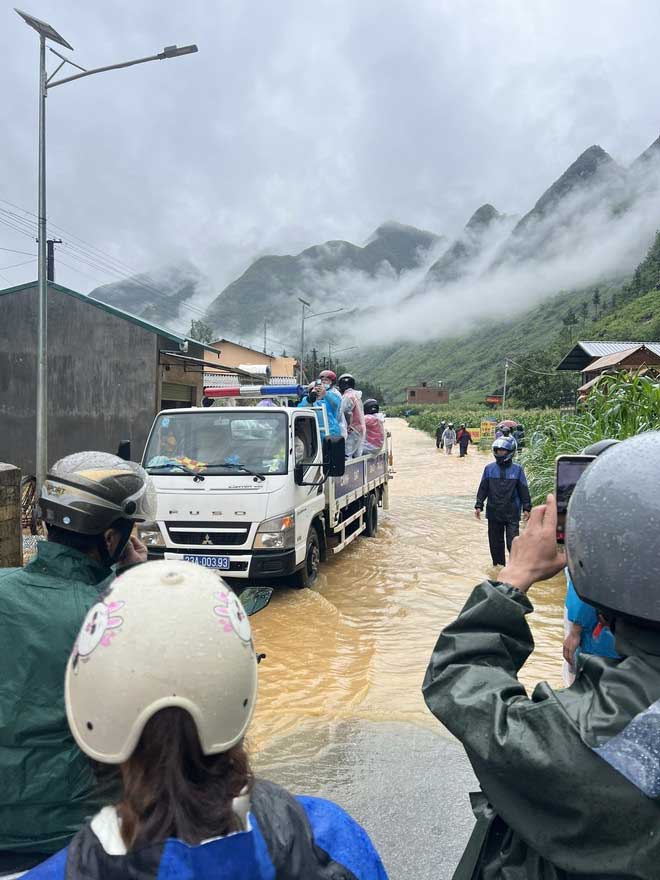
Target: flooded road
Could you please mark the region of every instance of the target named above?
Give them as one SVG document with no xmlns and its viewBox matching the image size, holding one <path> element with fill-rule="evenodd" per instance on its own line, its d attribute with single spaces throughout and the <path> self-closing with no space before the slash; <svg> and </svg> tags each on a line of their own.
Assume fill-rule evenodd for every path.
<svg viewBox="0 0 660 880">
<path fill-rule="evenodd" d="M 402 720 L 437 727 L 421 699 L 420 686 L 438 632 L 455 617 L 475 584 L 492 574 L 485 522 L 477 523 L 473 513 L 474 497 L 487 456 L 471 449 L 466 459 L 439 454 L 430 438 L 396 419 L 387 421 L 393 436 L 395 476 L 391 483 L 391 510 L 382 514 L 376 539 L 360 538 L 344 552 L 324 565 L 316 590 L 277 592 L 268 608 L 253 619 L 256 646 L 269 655 L 260 668 L 260 690 L 256 721 L 260 746 L 296 728 L 301 721 L 317 719 L 321 725 L 356 718 L 372 720 Z M 543 679 L 560 687 L 564 581 L 562 577 L 535 587 L 530 594 L 536 608 L 531 620 L 537 648 L 521 676 L 527 684 Z"/>
<path fill-rule="evenodd" d="M 268 608 L 253 618 L 255 646 L 268 655 L 260 667 L 260 692 L 250 745 L 259 771 L 299 792 L 326 794 L 352 810 L 379 843 L 391 877 L 450 877 L 472 824 L 466 792 L 474 783 L 462 750 L 425 708 L 420 689 L 427 663 L 440 630 L 456 616 L 474 585 L 492 574 L 485 523 L 474 520 L 473 504 L 482 471 L 489 458 L 472 447 L 466 459 L 441 454 L 430 437 L 409 427 L 403 420 L 387 420 L 393 439 L 395 476 L 391 483 L 391 511 L 382 514 L 376 539 L 361 538 L 325 565 L 315 590 L 277 592 Z M 397 788 L 415 788 L 415 800 L 426 798 L 437 823 L 437 808 L 446 797 L 450 807 L 443 817 L 443 833 L 432 825 L 436 839 L 444 839 L 443 866 L 418 861 L 412 872 L 408 853 L 398 849 L 382 827 L 384 803 L 398 823 L 387 780 L 398 779 Z M 520 677 L 528 687 L 541 679 L 561 687 L 564 580 L 561 576 L 530 591 L 536 612 L 530 617 L 537 648 Z"/>
</svg>

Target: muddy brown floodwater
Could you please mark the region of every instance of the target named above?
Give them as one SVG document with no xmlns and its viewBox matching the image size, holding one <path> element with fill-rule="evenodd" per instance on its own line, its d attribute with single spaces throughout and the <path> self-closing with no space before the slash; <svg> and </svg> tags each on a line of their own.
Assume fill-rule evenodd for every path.
<svg viewBox="0 0 660 880">
<path fill-rule="evenodd" d="M 438 632 L 455 617 L 475 584 L 492 574 L 485 522 L 477 523 L 473 513 L 475 493 L 488 456 L 472 447 L 466 459 L 441 454 L 430 437 L 409 427 L 404 420 L 390 419 L 387 423 L 393 439 L 395 476 L 391 483 L 391 511 L 382 514 L 376 539 L 360 538 L 336 558 L 326 562 L 315 590 L 282 590 L 275 594 L 268 608 L 253 618 L 255 646 L 268 655 L 260 667 L 260 689 L 251 742 L 252 751 L 272 750 L 277 740 L 303 728 L 308 734 L 318 727 L 319 744 L 327 739 L 327 727 L 349 721 L 403 721 L 438 730 L 439 724 L 427 711 L 419 688 Z M 530 617 L 537 648 L 520 675 L 527 687 L 543 679 L 560 688 L 565 579 L 561 576 L 533 588 L 530 595 L 536 610 Z"/>
</svg>

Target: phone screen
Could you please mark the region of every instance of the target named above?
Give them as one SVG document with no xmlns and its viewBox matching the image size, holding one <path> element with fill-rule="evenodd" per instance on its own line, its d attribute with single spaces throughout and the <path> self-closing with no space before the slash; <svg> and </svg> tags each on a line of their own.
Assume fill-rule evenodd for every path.
<svg viewBox="0 0 660 880">
<path fill-rule="evenodd" d="M 564 543 L 565 533 L 566 512 L 570 498 L 581 475 L 595 457 L 587 455 L 567 455 L 558 457 L 556 461 L 556 482 L 557 520 L 557 543 Z"/>
</svg>

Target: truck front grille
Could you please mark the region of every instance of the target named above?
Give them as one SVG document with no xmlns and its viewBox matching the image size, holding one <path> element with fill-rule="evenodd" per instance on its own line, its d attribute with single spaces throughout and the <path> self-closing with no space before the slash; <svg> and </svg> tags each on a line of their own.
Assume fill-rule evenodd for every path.
<svg viewBox="0 0 660 880">
<path fill-rule="evenodd" d="M 203 547 L 220 546 L 242 546 L 246 544 L 250 531 L 250 523 L 242 522 L 238 523 L 216 522 L 187 524 L 175 522 L 165 523 L 168 535 L 173 544 L 180 545 L 191 545 Z"/>
</svg>

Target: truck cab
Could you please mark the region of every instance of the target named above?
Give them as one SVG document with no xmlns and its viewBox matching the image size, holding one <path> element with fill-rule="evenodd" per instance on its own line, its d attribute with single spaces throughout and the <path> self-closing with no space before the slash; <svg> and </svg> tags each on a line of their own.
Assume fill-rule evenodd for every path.
<svg viewBox="0 0 660 880">
<path fill-rule="evenodd" d="M 157 415 L 149 435 L 142 462 L 154 482 L 157 493 L 157 516 L 155 522 L 142 524 L 137 532 L 148 547 L 149 558 L 181 559 L 219 570 L 225 577 L 254 582 L 284 578 L 296 580 L 298 586 L 307 586 L 316 579 L 319 564 L 328 552 L 328 517 L 326 507 L 326 481 L 343 477 L 345 467 L 343 438 L 328 438 L 323 443 L 316 415 L 312 408 L 229 406 L 165 410 Z"/>
</svg>

